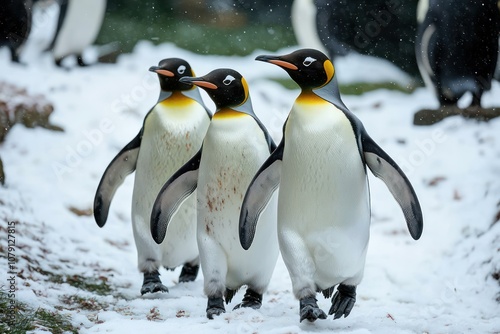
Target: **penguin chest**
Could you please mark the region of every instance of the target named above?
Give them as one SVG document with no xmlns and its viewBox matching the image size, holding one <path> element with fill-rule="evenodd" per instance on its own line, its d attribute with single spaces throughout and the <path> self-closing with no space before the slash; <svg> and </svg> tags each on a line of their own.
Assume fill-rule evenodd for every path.
<svg viewBox="0 0 500 334">
<path fill-rule="evenodd" d="M 283 231 L 291 230 L 299 234 L 313 254 L 318 244 L 323 245 L 325 251 L 339 257 L 338 247 L 347 250 L 351 249 L 359 255 L 361 249 L 365 247 L 368 240 L 368 231 L 370 216 L 368 188 L 366 172 L 358 150 L 357 140 L 350 122 L 343 112 L 324 100 L 324 103 L 295 103 L 286 126 L 281 181 L 280 185 L 278 209 L 279 229 Z M 324 242 L 325 235 L 330 239 Z"/>
<path fill-rule="evenodd" d="M 150 213 L 151 208 L 156 196 L 164 183 L 185 163 L 199 150 L 210 121 L 203 107 L 194 101 L 184 105 L 172 107 L 165 102 L 157 104 L 147 117 L 144 123 L 144 130 L 140 148 L 136 171 L 134 191 L 134 205 L 144 210 L 146 215 Z"/>
<path fill-rule="evenodd" d="M 251 116 L 244 114 L 229 118 L 220 118 L 216 114 L 209 128 L 203 144 L 203 151 L 200 166 L 197 192 L 198 206 L 198 225 L 199 233 L 208 235 L 219 240 L 223 247 L 231 248 L 239 246 L 238 232 L 239 214 L 246 189 L 257 170 L 269 155 L 267 142 L 261 129 Z"/>
</svg>

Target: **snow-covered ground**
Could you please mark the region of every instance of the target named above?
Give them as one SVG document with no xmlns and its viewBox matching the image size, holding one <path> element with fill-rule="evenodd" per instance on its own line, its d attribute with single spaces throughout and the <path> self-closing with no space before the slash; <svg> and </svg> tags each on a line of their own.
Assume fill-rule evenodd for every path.
<svg viewBox="0 0 500 334">
<path fill-rule="evenodd" d="M 210 321 L 205 317 L 206 299 L 203 293 L 203 276 L 191 283 L 177 284 L 179 271 L 161 271 L 163 281 L 170 289 L 170 293 L 139 295 L 143 277 L 138 271 L 130 218 L 133 174 L 115 194 L 108 222 L 104 228 L 98 228 L 92 216 L 74 214 L 79 210 L 91 210 L 94 194 L 102 173 L 115 154 L 137 134 L 145 114 L 156 100 L 159 89 L 156 75 L 147 70 L 164 57 L 181 57 L 189 61 L 199 76 L 217 67 L 229 67 L 240 71 L 248 80 L 255 111 L 277 141 L 281 140 L 281 126 L 299 90 L 288 90 L 267 78 L 274 77 L 286 78 L 286 73 L 275 66 L 254 61 L 254 56 L 270 52 L 258 51 L 247 57 L 229 57 L 198 55 L 167 44 L 156 46 L 142 41 L 131 54 L 121 55 L 116 65 L 99 65 L 67 71 L 55 67 L 48 55 L 28 60 L 27 67 L 9 63 L 7 50 L 0 50 L 0 80 L 26 87 L 30 93 L 43 95 L 56 106 L 51 121 L 64 128 L 65 132 L 54 132 L 39 128 L 31 129 L 16 124 L 0 147 L 6 175 L 6 187 L 0 187 L 1 246 L 0 267 L 0 285 L 7 285 L 7 222 L 16 221 L 15 242 L 17 299 L 35 308 L 40 307 L 70 316 L 72 324 L 82 333 L 105 332 L 128 333 L 371 333 L 500 333 L 500 291 L 498 275 L 500 267 L 500 118 L 484 123 L 452 117 L 430 127 L 412 126 L 413 113 L 422 108 L 437 106 L 431 91 L 420 88 L 410 95 L 394 91 L 378 90 L 358 96 L 343 96 L 344 102 L 363 121 L 368 132 L 403 168 L 415 187 L 424 212 L 424 232 L 420 241 L 413 241 L 407 232 L 402 212 L 382 182 L 370 176 L 373 216 L 365 276 L 358 290 L 357 302 L 350 316 L 342 319 L 299 323 L 298 301 L 294 299 L 287 270 L 280 258 L 261 310 L 242 309 L 230 311 L 243 298 L 241 290 L 222 316 Z M 336 63 L 339 81 L 345 83 L 361 81 L 394 81 L 404 85 L 410 79 L 386 62 L 359 56 L 351 56 Z M 113 290 L 105 296 L 77 288 L 54 278 L 74 275 L 109 284 Z M 485 106 L 500 105 L 500 86 L 497 82 L 484 98 Z M 318 295 L 320 307 L 328 311 L 331 302 Z M 85 308 L 75 301 L 88 300 Z M 208 106 L 214 106 L 202 92 Z"/>
</svg>

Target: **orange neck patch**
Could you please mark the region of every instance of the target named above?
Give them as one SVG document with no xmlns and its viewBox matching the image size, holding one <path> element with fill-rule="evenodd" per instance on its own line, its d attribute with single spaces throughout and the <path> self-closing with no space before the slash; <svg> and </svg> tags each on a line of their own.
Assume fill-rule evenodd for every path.
<svg viewBox="0 0 500 334">
<path fill-rule="evenodd" d="M 187 97 L 179 91 L 174 91 L 171 96 L 164 100 L 160 102 L 161 105 L 165 107 L 174 105 L 179 106 L 187 105 L 193 102 L 192 98 Z"/>
<path fill-rule="evenodd" d="M 239 112 L 233 109 L 228 108 L 225 108 L 218 110 L 213 116 L 214 119 L 219 119 L 230 118 L 241 117 L 246 115 L 245 113 Z"/>
</svg>

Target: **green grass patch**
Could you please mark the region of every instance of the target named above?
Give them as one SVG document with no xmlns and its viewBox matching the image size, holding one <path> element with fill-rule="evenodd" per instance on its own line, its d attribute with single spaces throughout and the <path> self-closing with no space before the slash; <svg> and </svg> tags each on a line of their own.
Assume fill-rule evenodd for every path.
<svg viewBox="0 0 500 334">
<path fill-rule="evenodd" d="M 60 301 L 68 306 L 64 308 L 72 310 L 77 309 L 79 310 L 98 311 L 102 310 L 110 306 L 106 303 L 99 302 L 96 298 L 86 298 L 76 295 L 66 295 L 62 297 L 61 296 Z"/>
<path fill-rule="evenodd" d="M 56 274 L 42 269 L 38 267 L 33 266 L 29 266 L 29 270 L 35 271 L 45 276 L 47 276 L 49 281 L 54 283 L 61 284 L 66 283 L 76 288 L 84 290 L 95 293 L 99 295 L 109 295 L 113 290 L 107 281 L 107 278 L 103 276 L 96 277 L 86 277 L 79 275 L 66 275 Z"/>
<path fill-rule="evenodd" d="M 72 325 L 68 316 L 62 315 L 57 312 L 52 312 L 42 308 L 36 309 L 31 308 L 25 304 L 15 301 L 12 303 L 13 299 L 11 299 L 6 291 L 0 290 L 0 333 L 23 334 L 30 330 L 41 329 L 56 334 L 61 334 L 67 332 L 78 333 L 78 329 Z"/>
<path fill-rule="evenodd" d="M 417 87 L 413 86 L 403 86 L 393 82 L 382 82 L 378 83 L 363 83 L 341 84 L 339 87 L 341 94 L 346 95 L 361 95 L 368 92 L 380 89 L 386 89 L 390 90 L 399 91 L 408 94 L 412 93 Z M 286 79 L 278 78 L 270 78 L 268 79 L 278 83 L 287 89 L 298 89 L 299 87 L 292 79 L 284 78 Z"/>
<path fill-rule="evenodd" d="M 121 52 L 131 52 L 136 43 L 140 40 L 148 40 L 156 44 L 171 42 L 181 48 L 201 54 L 234 55 L 248 55 L 256 49 L 262 49 L 274 51 L 284 47 L 297 44 L 294 35 L 290 27 L 278 25 L 268 25 L 252 24 L 227 28 L 204 23 L 196 23 L 189 20 L 180 20 L 173 18 L 150 17 L 146 19 L 136 19 L 118 14 L 108 14 L 96 44 L 105 44 L 117 41 L 121 44 Z"/>
</svg>

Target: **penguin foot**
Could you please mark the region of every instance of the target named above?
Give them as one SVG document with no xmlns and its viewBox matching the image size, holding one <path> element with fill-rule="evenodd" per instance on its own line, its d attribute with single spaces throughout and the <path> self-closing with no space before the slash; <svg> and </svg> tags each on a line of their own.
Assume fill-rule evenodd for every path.
<svg viewBox="0 0 500 334">
<path fill-rule="evenodd" d="M 313 296 L 308 297 L 300 299 L 300 322 L 306 319 L 310 322 L 313 322 L 318 319 L 326 319 L 327 315 L 318 307 L 316 298 Z"/>
<path fill-rule="evenodd" d="M 247 289 L 247 290 L 241 303 L 236 305 L 233 309 L 234 310 L 238 309 L 242 307 L 246 307 L 255 309 L 259 309 L 261 307 L 262 303 L 262 294 L 260 294 L 256 292 L 251 289 Z"/>
<path fill-rule="evenodd" d="M 77 55 L 77 62 L 78 66 L 83 67 L 89 66 L 88 65 L 83 59 L 82 55 L 80 54 L 81 55 Z"/>
<path fill-rule="evenodd" d="M 339 319 L 343 314 L 345 318 L 349 315 L 355 303 L 356 299 L 356 286 L 352 286 L 341 284 L 338 287 L 336 292 L 332 299 L 332 305 L 329 311 L 329 315 L 334 314 L 334 319 Z"/>
<path fill-rule="evenodd" d="M 214 316 L 218 316 L 223 313 L 225 313 L 224 303 L 222 297 L 209 297 L 208 299 L 206 312 L 207 318 L 212 320 Z"/>
<path fill-rule="evenodd" d="M 144 279 L 143 284 L 141 290 L 141 295 L 143 295 L 147 293 L 153 293 L 161 291 L 162 292 L 168 292 L 168 288 L 162 284 L 162 283 L 159 277 L 160 276 L 159 272 L 157 270 L 148 273 L 144 273 Z"/>
<path fill-rule="evenodd" d="M 189 263 L 185 263 L 183 267 L 180 274 L 179 278 L 179 282 L 191 282 L 195 280 L 197 276 L 199 269 L 199 265 L 190 265 Z"/>
</svg>

